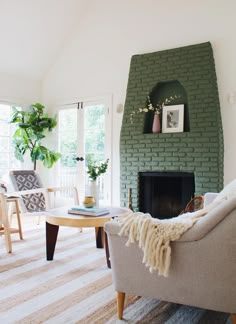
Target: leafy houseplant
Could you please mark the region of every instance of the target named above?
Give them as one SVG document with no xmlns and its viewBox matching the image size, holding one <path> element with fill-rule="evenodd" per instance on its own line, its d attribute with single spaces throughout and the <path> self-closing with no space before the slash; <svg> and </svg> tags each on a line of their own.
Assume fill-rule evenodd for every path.
<svg viewBox="0 0 236 324">
<path fill-rule="evenodd" d="M 105 173 L 108 167 L 108 166 L 109 159 L 107 159 L 103 162 L 98 162 L 90 159 L 87 163 L 87 172 L 90 180 L 94 181 L 98 180 L 97 179 L 101 174 Z"/>
<path fill-rule="evenodd" d="M 41 142 L 46 136 L 46 133 L 52 131 L 52 129 L 56 127 L 57 123 L 56 118 L 50 118 L 44 111 L 45 107 L 41 103 L 36 103 L 30 106 L 29 111 L 22 111 L 15 108 L 11 118 L 10 123 L 16 124 L 18 127 L 13 135 L 13 142 L 15 149 L 15 157 L 19 160 L 23 162 L 23 156 L 29 150 L 31 159 L 34 164 L 34 170 L 36 170 L 36 161 L 38 160 L 42 161 L 45 167 L 50 168 L 56 163 L 61 156 L 61 154 L 57 152 L 51 150 L 42 145 Z"/>
</svg>

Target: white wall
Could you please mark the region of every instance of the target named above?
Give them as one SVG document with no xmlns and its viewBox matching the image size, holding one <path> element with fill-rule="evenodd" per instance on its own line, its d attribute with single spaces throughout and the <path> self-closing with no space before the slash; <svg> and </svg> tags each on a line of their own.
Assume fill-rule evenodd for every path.
<svg viewBox="0 0 236 324">
<path fill-rule="evenodd" d="M 130 59 L 132 55 L 151 52 L 210 41 L 213 47 L 216 66 L 223 123 L 225 144 L 225 183 L 236 177 L 236 153 L 234 141 L 236 113 L 236 103 L 229 104 L 227 97 L 232 92 L 236 92 L 236 47 L 235 36 L 236 24 L 235 20 L 236 6 L 236 0 L 182 0 L 178 1 L 172 0 L 93 0 L 87 15 L 82 18 L 70 41 L 65 46 L 63 51 L 43 81 L 42 94 L 42 101 L 52 107 L 57 103 L 64 102 L 78 97 L 95 96 L 109 93 L 113 95 L 113 166 L 115 170 L 113 180 L 114 203 L 119 203 L 119 137 L 122 115 L 116 112 L 116 106 L 120 103 L 124 103 L 128 77 Z"/>
<path fill-rule="evenodd" d="M 23 107 L 27 107 L 31 104 L 40 101 L 41 93 L 41 82 L 39 81 L 24 78 L 16 76 L 8 75 L 9 74 L 0 73 L 0 102 L 6 102 L 12 104 L 18 104 Z M 27 155 L 24 159 L 24 168 L 27 169 L 27 168 L 32 169 L 33 165 L 29 157 Z"/>
<path fill-rule="evenodd" d="M 13 103 L 17 103 L 22 105 L 26 105 L 26 106 L 39 101 L 41 96 L 41 85 L 40 81 L 32 80 L 0 73 L 0 100 L 7 101 Z"/>
</svg>

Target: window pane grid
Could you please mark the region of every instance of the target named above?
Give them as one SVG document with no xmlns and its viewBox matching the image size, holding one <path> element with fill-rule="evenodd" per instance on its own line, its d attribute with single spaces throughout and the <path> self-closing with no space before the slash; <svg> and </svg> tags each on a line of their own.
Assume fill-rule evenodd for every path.
<svg viewBox="0 0 236 324">
<path fill-rule="evenodd" d="M 0 164 L 0 178 L 5 177 L 3 176 L 8 175 L 9 171 L 15 169 L 20 169 L 21 167 L 21 162 L 16 159 L 14 155 L 14 151 L 15 151 L 12 141 L 12 137 L 16 129 L 16 125 L 8 123 L 13 112 L 13 108 L 11 104 L 0 103 L 0 116 L 1 114 L 0 121 L 0 151 L 1 155 Z M 19 108 L 21 107 L 16 107 Z"/>
<path fill-rule="evenodd" d="M 73 108 L 72 109 L 60 110 L 59 113 L 59 150 L 62 155 L 60 162 L 60 168 L 61 166 L 60 173 L 68 172 L 68 168 L 76 169 L 76 159 L 75 161 L 77 150 L 77 138 L 76 134 L 77 124 L 77 110 Z"/>
</svg>

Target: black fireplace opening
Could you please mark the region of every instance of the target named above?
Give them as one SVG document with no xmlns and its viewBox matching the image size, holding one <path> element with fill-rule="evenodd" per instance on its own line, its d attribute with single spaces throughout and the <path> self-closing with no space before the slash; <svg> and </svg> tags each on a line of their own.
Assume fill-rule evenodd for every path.
<svg viewBox="0 0 236 324">
<path fill-rule="evenodd" d="M 154 218 L 165 219 L 174 217 L 178 216 L 188 203 L 194 196 L 195 189 L 194 174 L 187 172 L 168 172 L 139 172 L 139 211 L 146 213 L 150 213 Z"/>
</svg>

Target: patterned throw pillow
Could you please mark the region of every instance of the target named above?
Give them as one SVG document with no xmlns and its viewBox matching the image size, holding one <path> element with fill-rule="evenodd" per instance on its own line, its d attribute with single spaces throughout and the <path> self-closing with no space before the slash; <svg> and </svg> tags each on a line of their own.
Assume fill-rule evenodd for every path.
<svg viewBox="0 0 236 324">
<path fill-rule="evenodd" d="M 14 186 L 17 191 L 30 190 L 32 189 L 43 188 L 42 184 L 37 174 L 32 170 L 22 170 L 18 171 L 12 171 L 11 174 L 12 181 Z M 45 211 L 46 207 L 45 198 L 43 194 L 44 193 L 33 193 L 35 194 L 31 194 L 23 195 L 22 197 L 25 207 L 28 212 L 41 211 Z"/>
</svg>

